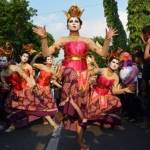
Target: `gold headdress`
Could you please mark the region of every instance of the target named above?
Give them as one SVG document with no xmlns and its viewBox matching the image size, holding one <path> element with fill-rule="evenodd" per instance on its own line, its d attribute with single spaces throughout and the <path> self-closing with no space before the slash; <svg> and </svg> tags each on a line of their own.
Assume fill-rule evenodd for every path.
<svg viewBox="0 0 150 150">
<path fill-rule="evenodd" d="M 31 43 L 27 43 L 29 44 L 24 44 L 22 45 L 22 49 L 26 52 L 30 54 L 37 52 L 37 51 L 33 49 L 33 44 Z"/>
<path fill-rule="evenodd" d="M 109 55 L 107 59 L 109 61 L 113 58 L 115 58 L 119 60 L 120 60 L 120 56 L 123 51 L 123 49 L 119 48 L 116 50 L 112 50 Z"/>
<path fill-rule="evenodd" d="M 0 48 L 0 56 L 2 56 L 11 57 L 13 53 L 13 49 L 6 49 Z"/>
<path fill-rule="evenodd" d="M 65 15 L 67 18 L 68 19 L 71 17 L 76 17 L 80 18 L 84 11 L 85 10 L 80 10 L 80 9 L 77 5 L 73 5 L 69 8 L 68 12 L 66 11 L 64 11 Z"/>
</svg>

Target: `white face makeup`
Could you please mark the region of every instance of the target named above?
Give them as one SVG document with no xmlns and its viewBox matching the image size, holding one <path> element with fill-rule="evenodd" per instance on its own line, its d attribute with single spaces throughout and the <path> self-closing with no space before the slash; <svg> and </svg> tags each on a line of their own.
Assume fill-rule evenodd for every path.
<svg viewBox="0 0 150 150">
<path fill-rule="evenodd" d="M 76 17 L 71 17 L 68 22 L 68 29 L 71 31 L 78 31 L 79 30 L 81 26 L 78 18 Z"/>
<path fill-rule="evenodd" d="M 3 67 L 8 63 L 8 61 L 6 56 L 0 56 L 0 66 Z"/>
<path fill-rule="evenodd" d="M 53 62 L 53 58 L 50 56 L 49 55 L 46 59 L 46 64 L 52 64 Z"/>
<path fill-rule="evenodd" d="M 113 60 L 109 63 L 109 67 L 113 70 L 117 70 L 119 67 L 119 60 L 115 59 L 111 59 Z"/>
<path fill-rule="evenodd" d="M 21 60 L 22 63 L 26 63 L 27 62 L 29 58 L 29 54 L 25 53 L 23 53 L 21 57 L 20 56 Z"/>
</svg>

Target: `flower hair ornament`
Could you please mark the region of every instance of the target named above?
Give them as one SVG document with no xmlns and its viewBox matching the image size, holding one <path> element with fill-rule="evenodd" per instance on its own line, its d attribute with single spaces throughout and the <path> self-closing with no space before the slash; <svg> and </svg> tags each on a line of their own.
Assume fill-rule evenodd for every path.
<svg viewBox="0 0 150 150">
<path fill-rule="evenodd" d="M 72 17 L 76 17 L 80 18 L 84 11 L 84 9 L 82 10 L 76 5 L 72 5 L 69 9 L 68 11 L 64 11 L 64 13 L 67 19 L 71 18 Z"/>
<path fill-rule="evenodd" d="M 132 57 L 130 53 L 126 52 L 122 52 L 120 56 L 120 61 L 130 61 L 128 60 L 132 61 Z"/>
</svg>

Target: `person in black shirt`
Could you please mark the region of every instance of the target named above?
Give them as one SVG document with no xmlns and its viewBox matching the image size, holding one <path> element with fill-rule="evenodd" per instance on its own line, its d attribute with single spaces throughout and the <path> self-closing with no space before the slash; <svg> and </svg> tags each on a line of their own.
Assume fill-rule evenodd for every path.
<svg viewBox="0 0 150 150">
<path fill-rule="evenodd" d="M 145 99 L 145 111 L 144 116 L 145 114 L 145 119 L 144 119 L 146 127 L 148 127 L 149 128 L 149 132 L 150 130 L 150 25 L 146 25 L 148 26 L 143 27 L 142 32 L 142 36 L 141 36 L 143 41 L 145 44 L 144 57 L 143 72 L 144 89 L 144 91 L 143 95 Z"/>
</svg>

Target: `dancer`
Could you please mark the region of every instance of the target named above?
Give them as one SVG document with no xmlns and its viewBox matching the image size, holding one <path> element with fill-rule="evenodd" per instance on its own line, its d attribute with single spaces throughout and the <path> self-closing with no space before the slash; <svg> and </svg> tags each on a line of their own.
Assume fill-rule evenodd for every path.
<svg viewBox="0 0 150 150">
<path fill-rule="evenodd" d="M 7 119 L 8 124 L 9 128 L 5 131 L 8 132 L 14 130 L 16 126 L 17 127 L 24 126 L 24 122 L 26 125 L 26 120 L 23 119 L 26 118 L 26 114 L 24 110 L 28 103 L 29 106 L 29 96 L 27 96 L 32 94 L 28 94 L 28 89 L 32 88 L 35 86 L 35 82 L 30 79 L 29 77 L 18 65 L 10 63 L 10 65 L 8 62 L 8 64 L 2 72 L 1 75 L 2 80 L 5 84 L 10 86 L 10 90 L 11 90 L 6 102 L 6 109 L 8 114 Z M 31 106 L 28 108 L 30 109 L 33 107 Z M 22 118 L 22 123 L 21 121 Z"/>
<path fill-rule="evenodd" d="M 83 138 L 80 136 L 82 132 L 82 127 L 80 124 L 82 121 L 84 117 L 83 113 L 85 109 L 87 101 L 89 98 L 88 74 L 87 69 L 87 65 L 86 58 L 88 50 L 90 49 L 97 53 L 98 55 L 106 57 L 108 53 L 109 44 L 113 36 L 116 35 L 116 30 L 109 28 L 109 32 L 107 29 L 106 32 L 106 36 L 103 47 L 101 48 L 96 45 L 91 39 L 84 37 L 79 36 L 79 31 L 82 25 L 82 21 L 80 18 L 83 12 L 83 10 L 81 11 L 78 6 L 74 5 L 70 7 L 70 8 L 65 14 L 67 18 L 67 27 L 69 31 L 69 36 L 60 38 L 59 40 L 55 42 L 52 46 L 48 47 L 47 40 L 47 36 L 45 28 L 41 27 L 34 27 L 33 30 L 41 39 L 43 54 L 45 56 L 52 54 L 57 50 L 61 48 L 65 49 L 64 50 L 64 59 L 62 62 L 62 87 L 61 104 L 59 105 L 63 106 L 64 123 L 66 128 L 70 128 L 76 130 L 78 134 L 78 141 L 81 148 L 82 149 L 86 149 L 87 145 L 83 144 Z"/>
<path fill-rule="evenodd" d="M 116 72 L 117 68 L 118 69 L 120 61 L 119 61 L 118 53 L 111 55 L 108 60 L 108 66 L 105 68 L 94 68 L 96 69 L 92 72 L 95 73 L 99 72 L 99 74 L 96 80 L 96 83 L 91 91 L 91 97 L 88 104 L 87 115 L 87 123 L 96 123 L 96 122 L 100 125 L 107 125 L 111 127 L 116 127 L 114 126 L 120 127 L 120 122 L 121 124 L 120 118 L 117 114 L 116 112 L 120 109 L 121 105 L 120 100 L 117 96 L 114 95 L 118 94 L 127 93 L 132 93 L 131 89 L 129 87 L 123 88 L 119 85 L 119 78 L 117 73 Z"/>
<path fill-rule="evenodd" d="M 47 56 L 45 59 L 45 64 L 40 64 L 31 62 L 33 63 L 33 67 L 34 67 L 40 70 L 39 74 L 36 80 L 36 88 L 35 88 L 36 90 L 34 91 L 35 93 L 39 98 L 43 105 L 47 106 L 47 111 L 49 111 L 56 112 L 57 110 L 56 102 L 55 102 L 53 97 L 51 93 L 50 85 L 51 83 L 55 85 L 60 88 L 61 88 L 61 85 L 57 82 L 56 82 L 54 78 L 55 78 L 55 73 L 53 69 L 52 70 L 53 58 L 52 56 Z M 57 126 L 55 122 L 54 121 L 50 123 L 53 124 L 54 128 L 57 129 Z M 51 116 L 54 117 L 54 114 Z M 36 58 L 38 57 L 36 56 L 35 56 Z M 39 53 L 38 55 L 40 55 Z M 51 119 L 52 121 L 52 118 Z"/>
<path fill-rule="evenodd" d="M 28 63 L 32 63 L 31 62 L 33 58 L 38 52 L 35 50 L 34 51 L 34 47 L 32 43 L 27 43 L 29 44 L 24 44 L 22 45 L 22 49 L 30 55 L 28 62 Z"/>
<path fill-rule="evenodd" d="M 49 105 L 43 101 L 37 96 L 35 94 L 33 91 L 36 86 L 35 81 L 33 77 L 33 71 L 31 66 L 27 63 L 29 57 L 29 53 L 23 52 L 21 56 L 20 55 L 21 61 L 19 64 L 15 65 L 9 65 L 7 69 L 6 71 L 5 69 L 5 77 L 6 75 L 8 81 L 11 85 L 12 89 L 11 88 L 11 93 L 7 104 L 8 108 L 12 111 L 8 117 L 8 124 L 10 125 L 8 129 L 4 131 L 9 132 L 16 128 L 20 128 L 26 126 L 31 122 L 40 118 L 41 117 L 45 117 L 50 124 L 55 128 L 56 130 L 57 126 L 51 118 L 51 115 L 56 113 L 57 112 L 57 108 L 53 109 L 54 110 L 49 109 Z"/>
<path fill-rule="evenodd" d="M 0 120 L 2 124 L 0 124 L 0 130 L 3 130 L 4 128 L 7 114 L 5 110 L 5 106 L 6 100 L 10 92 L 10 88 L 9 83 L 8 85 L 5 81 L 5 78 L 3 78 L 3 70 L 5 70 L 5 68 L 6 68 L 8 64 L 10 59 L 11 59 L 11 51 L 8 55 L 8 51 L 6 50 L 5 52 L 4 48 L 0 48 Z"/>
</svg>

